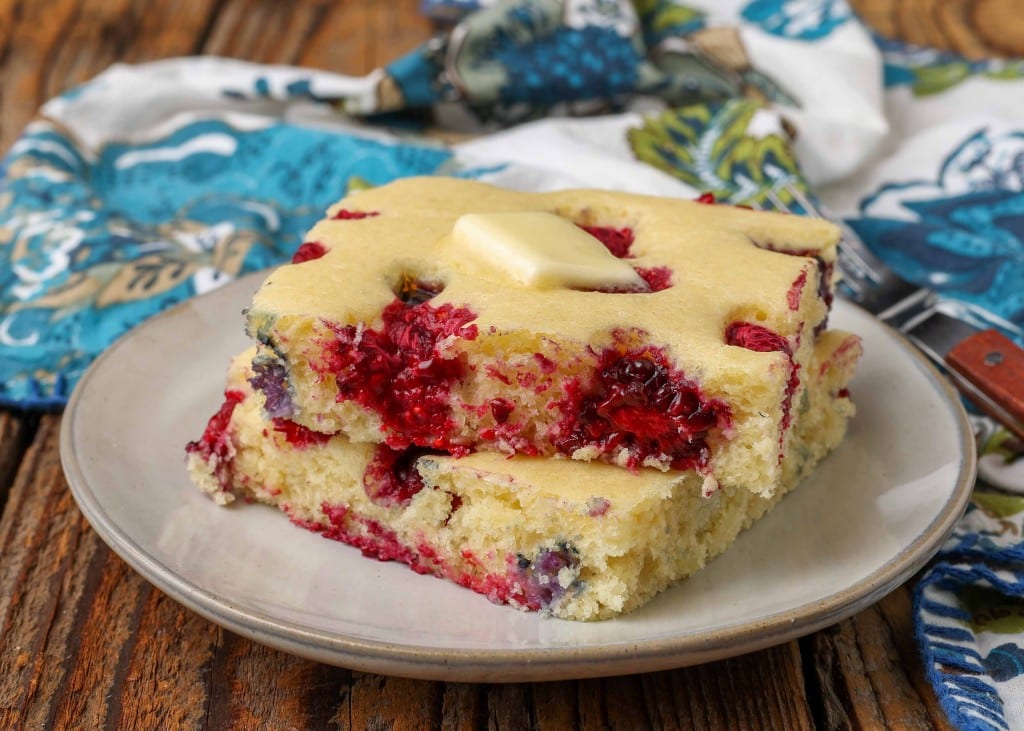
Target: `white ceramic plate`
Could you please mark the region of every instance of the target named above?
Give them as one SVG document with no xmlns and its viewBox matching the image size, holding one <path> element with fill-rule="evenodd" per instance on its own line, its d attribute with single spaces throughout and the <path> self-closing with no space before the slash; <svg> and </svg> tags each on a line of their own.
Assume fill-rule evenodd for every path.
<svg viewBox="0 0 1024 731">
<path fill-rule="evenodd" d="M 976 463 L 969 427 L 959 403 L 934 370 L 896 335 L 853 306 L 837 301 L 832 325 L 862 334 L 866 354 L 852 388 L 859 412 L 845 441 L 802 486 L 697 576 L 678 584 L 633 614 L 605 622 L 575 623 L 515 611 L 447 582 L 416 574 L 402 565 L 363 558 L 357 550 L 295 527 L 275 509 L 253 504 L 219 508 L 192 486 L 184 470 L 183 445 L 198 435 L 221 400 L 223 374 L 230 357 L 245 346 L 240 313 L 260 279 L 257 274 L 185 304 L 142 325 L 111 347 L 83 377 L 66 410 L 61 433 L 62 459 L 75 499 L 97 532 L 127 562 L 166 593 L 212 621 L 251 639 L 307 658 L 366 671 L 423 678 L 468 681 L 519 681 L 632 673 L 693 664 L 751 651 L 812 632 L 870 605 L 918 570 L 942 542 L 966 504 Z"/>
</svg>

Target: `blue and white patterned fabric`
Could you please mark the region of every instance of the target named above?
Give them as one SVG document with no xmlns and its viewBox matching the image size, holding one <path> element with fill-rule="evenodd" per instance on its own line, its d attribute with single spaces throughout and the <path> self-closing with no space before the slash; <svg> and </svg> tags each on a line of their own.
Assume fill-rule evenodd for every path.
<svg viewBox="0 0 1024 731">
<path fill-rule="evenodd" d="M 1024 61 L 966 59 L 874 37 L 839 0 L 424 0 L 423 11 L 463 20 L 454 29 L 364 78 L 208 58 L 114 67 L 92 81 L 49 102 L 0 161 L 0 405 L 28 408 L 60 407 L 87 365 L 117 337 L 156 312 L 252 271 L 286 261 L 323 210 L 349 190 L 411 175 L 462 175 L 534 191 L 586 185 L 689 198 L 708 189 L 731 203 L 758 202 L 792 184 L 809 190 L 846 218 L 883 260 L 906 277 L 942 292 L 946 307 L 999 329 L 1024 345 Z M 1024 496 L 1024 444 L 976 416 L 982 480 L 968 513 L 916 587 L 917 635 L 929 678 L 951 720 L 964 729 L 1024 729 Z M 441 124 L 489 132 L 453 147 L 419 135 L 415 122 L 428 108 Z"/>
<path fill-rule="evenodd" d="M 353 185 L 375 185 L 403 176 L 444 172 L 473 174 L 452 163 L 452 152 L 441 147 L 370 137 L 345 130 L 320 130 L 242 111 L 243 102 L 231 102 L 227 92 L 238 86 L 259 86 L 262 69 L 232 64 L 222 99 L 204 100 L 197 92 L 193 108 L 160 119 L 158 127 L 146 127 L 142 106 L 158 95 L 161 82 L 172 94 L 187 95 L 187 78 L 201 69 L 159 78 L 169 70 L 166 64 L 150 73 L 120 69 L 50 104 L 7 153 L 0 165 L 0 254 L 0 404 L 33 407 L 61 406 L 81 372 L 108 344 L 148 316 L 242 274 L 285 261 L 325 208 Z M 66 123 L 82 109 L 106 100 L 140 123 L 137 129 L 102 128 L 101 118 L 81 137 Z M 148 84 L 142 104 L 121 99 Z M 203 104 L 219 107 L 217 114 L 203 113 Z M 97 142 L 88 139 L 89 132 L 105 136 Z"/>
</svg>

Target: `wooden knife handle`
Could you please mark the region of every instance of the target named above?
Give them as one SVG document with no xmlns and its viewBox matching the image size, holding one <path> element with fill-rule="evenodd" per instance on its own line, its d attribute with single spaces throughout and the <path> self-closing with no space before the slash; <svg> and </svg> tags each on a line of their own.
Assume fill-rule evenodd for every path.
<svg viewBox="0 0 1024 731">
<path fill-rule="evenodd" d="M 965 395 L 990 416 L 1000 422 L 1020 438 L 1024 440 L 1024 350 L 996 330 L 989 329 L 971 336 L 955 345 L 946 356 L 946 362 L 955 375 L 965 381 L 984 397 L 980 398 L 969 389 L 961 388 Z"/>
</svg>

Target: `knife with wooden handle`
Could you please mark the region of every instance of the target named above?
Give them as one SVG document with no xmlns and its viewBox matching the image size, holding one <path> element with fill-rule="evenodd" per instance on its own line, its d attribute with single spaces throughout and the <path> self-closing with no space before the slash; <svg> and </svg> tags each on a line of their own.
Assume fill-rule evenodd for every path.
<svg viewBox="0 0 1024 731">
<path fill-rule="evenodd" d="M 1018 437 L 1024 440 L 1024 350 L 996 329 L 981 330 L 966 322 L 936 309 L 937 297 L 930 291 L 907 285 L 917 291 L 908 297 L 917 297 L 916 315 L 909 320 L 904 316 L 908 309 L 896 303 L 878 313 L 879 318 L 898 328 L 909 339 L 938 364 L 944 367 L 952 383 L 963 396 Z M 880 303 L 876 293 L 861 304 L 875 310 Z M 886 274 L 893 279 L 896 275 Z"/>
<path fill-rule="evenodd" d="M 1024 440 L 1024 350 L 996 330 L 985 330 L 972 335 L 956 344 L 946 355 L 945 360 L 952 378 L 962 392 L 967 386 L 973 392 L 968 397 L 988 415 L 1005 426 L 1019 438 Z"/>
</svg>

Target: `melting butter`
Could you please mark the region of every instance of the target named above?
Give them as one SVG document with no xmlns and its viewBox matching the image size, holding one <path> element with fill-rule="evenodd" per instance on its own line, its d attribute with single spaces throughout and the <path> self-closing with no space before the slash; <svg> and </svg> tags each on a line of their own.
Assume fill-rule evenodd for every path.
<svg viewBox="0 0 1024 731">
<path fill-rule="evenodd" d="M 460 268 L 473 269 L 485 276 L 496 276 L 518 286 L 539 289 L 557 288 L 647 290 L 646 283 L 627 262 L 613 256 L 600 241 L 561 216 L 541 211 L 478 213 L 461 215 L 455 222 L 450 239 L 449 250 L 453 264 Z"/>
</svg>

